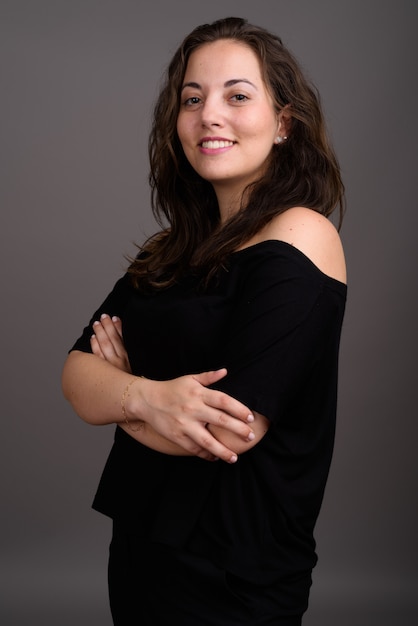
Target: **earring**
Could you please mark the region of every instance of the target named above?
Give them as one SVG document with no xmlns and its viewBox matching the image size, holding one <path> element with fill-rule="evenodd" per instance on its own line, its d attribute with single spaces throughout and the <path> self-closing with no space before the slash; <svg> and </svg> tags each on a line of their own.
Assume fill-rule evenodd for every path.
<svg viewBox="0 0 418 626">
<path fill-rule="evenodd" d="M 284 137 L 278 136 L 277 136 L 275 140 L 276 145 L 277 144 L 280 144 L 287 140 L 287 136 L 282 136 Z"/>
</svg>

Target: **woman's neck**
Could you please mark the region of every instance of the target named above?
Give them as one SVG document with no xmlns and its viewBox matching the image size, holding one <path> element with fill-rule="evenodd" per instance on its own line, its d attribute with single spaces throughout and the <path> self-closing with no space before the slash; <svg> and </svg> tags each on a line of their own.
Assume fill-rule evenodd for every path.
<svg viewBox="0 0 418 626">
<path fill-rule="evenodd" d="M 221 222 L 222 224 L 226 222 L 240 210 L 242 201 L 242 190 L 231 189 L 229 186 L 228 189 L 217 187 L 215 191 L 217 197 Z"/>
</svg>

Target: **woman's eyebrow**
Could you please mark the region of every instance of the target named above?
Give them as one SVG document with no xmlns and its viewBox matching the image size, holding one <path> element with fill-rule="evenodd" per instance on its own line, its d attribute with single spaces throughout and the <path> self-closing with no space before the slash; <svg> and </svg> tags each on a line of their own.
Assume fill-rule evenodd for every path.
<svg viewBox="0 0 418 626">
<path fill-rule="evenodd" d="M 224 83 L 224 87 L 227 88 L 235 85 L 239 83 L 246 83 L 250 85 L 255 89 L 257 89 L 256 85 L 249 80 L 244 78 L 240 78 L 238 79 L 231 79 L 227 81 Z M 202 89 L 202 86 L 198 83 L 192 81 L 186 83 L 182 86 L 182 90 L 188 87 L 190 87 L 196 89 Z"/>
<path fill-rule="evenodd" d="M 256 85 L 249 80 L 244 78 L 240 78 L 238 79 L 232 79 L 224 83 L 224 87 L 230 87 L 235 85 L 235 84 L 243 82 L 248 84 L 257 89 Z"/>
<path fill-rule="evenodd" d="M 190 87 L 196 89 L 201 89 L 202 87 L 198 83 L 194 82 L 189 82 L 184 84 L 183 83 L 182 90 L 183 90 L 188 87 Z"/>
</svg>

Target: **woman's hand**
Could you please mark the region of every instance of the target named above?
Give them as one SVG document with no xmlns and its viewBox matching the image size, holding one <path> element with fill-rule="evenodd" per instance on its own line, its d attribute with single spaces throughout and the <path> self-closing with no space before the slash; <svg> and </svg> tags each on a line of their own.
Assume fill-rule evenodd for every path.
<svg viewBox="0 0 418 626">
<path fill-rule="evenodd" d="M 166 382 L 147 379 L 138 379 L 139 384 L 132 385 L 129 395 L 126 399 L 125 408 L 128 418 L 134 421 L 141 419 L 158 434 L 190 454 L 207 459 L 220 458 L 229 462 L 236 462 L 237 454 L 214 436 L 209 430 L 223 433 L 228 436 L 228 445 L 234 448 L 234 436 L 239 440 L 239 451 L 251 446 L 255 434 L 250 426 L 254 420 L 254 416 L 246 406 L 224 393 L 207 387 L 224 377 L 227 373 L 225 369 L 215 371 L 183 376 Z M 119 369 L 130 373 L 131 369 L 128 356 L 123 342 L 122 325 L 119 318 L 103 314 L 100 319 L 93 324 L 94 334 L 91 339 L 92 353 Z M 135 438 L 142 439 L 146 433 L 132 434 Z"/>
<path fill-rule="evenodd" d="M 90 342 L 93 354 L 107 361 L 119 369 L 126 372 L 131 373 L 131 368 L 127 352 L 123 342 L 122 325 L 121 320 L 115 316 L 111 317 L 103 313 L 99 321 L 95 321 L 93 325 L 94 333 L 91 338 Z"/>
<path fill-rule="evenodd" d="M 166 381 L 157 381 L 149 379 L 139 379 L 137 384 L 131 385 L 132 392 L 127 399 L 125 407 L 128 418 L 145 420 L 161 436 L 179 446 L 190 454 L 204 458 L 219 458 L 233 464 L 237 459 L 237 453 L 249 448 L 255 437 L 252 427 L 254 416 L 245 405 L 225 393 L 207 387 L 224 377 L 227 373 L 226 369 L 185 376 Z M 209 428 L 216 427 L 229 434 L 229 447 L 212 435 Z"/>
</svg>

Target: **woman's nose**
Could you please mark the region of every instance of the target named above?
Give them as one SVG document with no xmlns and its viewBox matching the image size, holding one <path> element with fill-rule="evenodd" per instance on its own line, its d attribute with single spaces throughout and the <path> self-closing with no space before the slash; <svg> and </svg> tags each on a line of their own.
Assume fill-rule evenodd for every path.
<svg viewBox="0 0 418 626">
<path fill-rule="evenodd" d="M 201 111 L 201 117 L 202 125 L 207 127 L 218 126 L 222 126 L 223 122 L 222 121 L 223 118 L 220 104 L 213 98 L 207 98 L 203 104 Z"/>
</svg>

